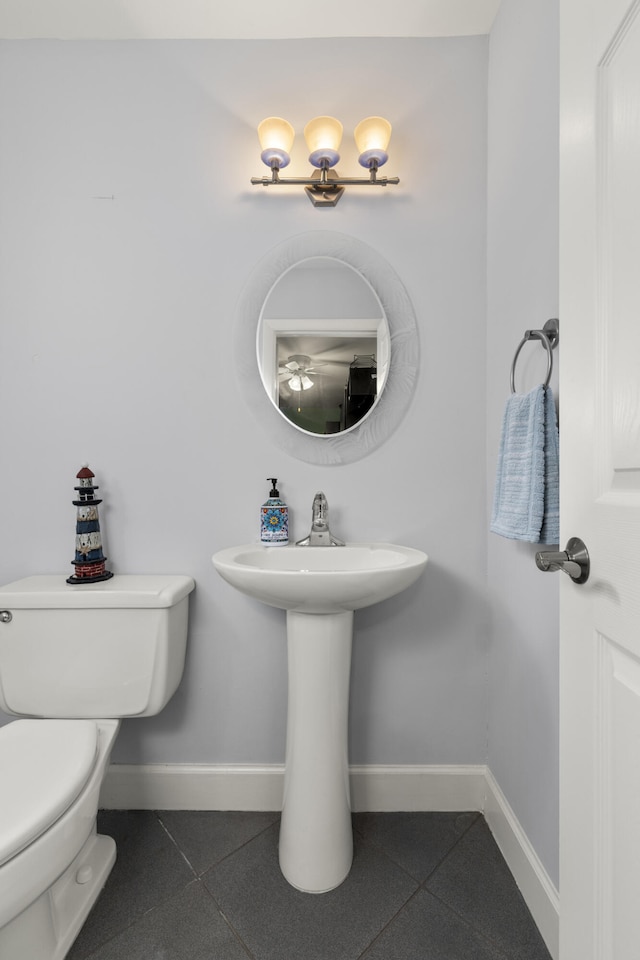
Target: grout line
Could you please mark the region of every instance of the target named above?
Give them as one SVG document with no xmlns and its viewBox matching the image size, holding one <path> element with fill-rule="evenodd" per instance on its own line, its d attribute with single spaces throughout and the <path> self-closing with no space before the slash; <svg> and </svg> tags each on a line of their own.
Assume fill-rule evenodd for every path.
<svg viewBox="0 0 640 960">
<path fill-rule="evenodd" d="M 195 879 L 199 879 L 198 875 L 185 853 L 184 853 L 176 839 L 165 824 L 161 817 L 161 811 L 154 811 L 156 817 L 160 825 L 174 845 L 188 866 L 194 876 Z"/>
<path fill-rule="evenodd" d="M 215 906 L 219 914 L 242 948 L 247 954 L 250 960 L 256 960 L 254 953 L 250 949 L 232 923 L 211 891 L 203 881 L 201 881 L 207 894 Z"/>
<path fill-rule="evenodd" d="M 366 960 L 366 956 L 389 927 L 403 912 L 409 904 L 418 894 L 421 890 L 420 885 L 397 910 L 397 911 L 387 922 L 384 926 L 367 945 L 361 954 L 359 954 L 356 960 Z"/>
<path fill-rule="evenodd" d="M 413 896 L 421 886 L 420 881 L 412 874 L 389 853 L 380 842 L 370 837 L 366 837 L 358 830 L 354 827 L 354 832 L 358 833 L 360 842 L 366 846 L 370 846 L 377 850 L 391 863 L 415 884 L 417 884 L 416 891 L 410 895 Z"/>
<path fill-rule="evenodd" d="M 231 857 L 235 856 L 238 852 L 251 843 L 264 833 L 273 828 L 277 821 L 273 821 L 273 822 L 257 832 L 257 833 L 240 844 L 231 851 L 205 868 L 199 876 L 202 877 L 206 873 L 222 864 Z"/>
<path fill-rule="evenodd" d="M 408 869 L 394 859 L 393 855 L 378 841 L 372 838 L 365 837 L 363 833 L 353 824 L 353 829 L 364 843 L 370 844 L 380 850 L 392 863 L 406 874 L 412 880 L 417 883 L 419 888 L 424 887 L 429 880 L 450 855 L 464 837 L 482 815 L 479 811 L 459 811 L 456 816 L 461 816 L 468 815 L 474 817 L 468 826 L 453 842 L 451 846 L 429 873 L 425 879 L 421 881 L 407 870 Z"/>
<path fill-rule="evenodd" d="M 420 889 L 436 900 L 451 914 L 465 926 L 477 937 L 506 960 L 512 960 L 514 958 L 505 953 L 501 945 L 494 940 L 472 923 L 449 904 L 434 892 L 423 887 Z"/>
<path fill-rule="evenodd" d="M 275 819 L 236 847 L 233 850 L 209 864 L 198 873 L 182 849 L 179 842 L 172 834 L 169 829 L 164 823 L 161 816 L 162 811 L 154 811 L 163 828 L 174 844 L 196 878 L 199 879 L 203 877 L 205 873 L 227 860 L 229 857 L 233 856 L 244 847 L 273 827 L 278 821 L 279 813 L 274 811 Z M 208 812 L 215 813 L 215 811 L 206 811 Z"/>
<path fill-rule="evenodd" d="M 465 830 L 460 835 L 424 880 L 420 883 L 421 888 L 426 888 L 426 885 L 451 855 L 463 839 L 474 826 L 482 815 L 481 813 L 474 811 L 468 811 L 468 814 L 475 814 L 471 822 Z M 464 815 L 463 811 L 460 815 Z"/>
<path fill-rule="evenodd" d="M 201 882 L 196 876 L 183 886 L 179 888 L 170 895 L 158 901 L 146 910 L 136 916 L 119 928 L 112 934 L 102 941 L 89 953 L 77 958 L 77 960 L 91 960 L 92 957 L 99 955 L 103 948 L 116 939 L 139 924 L 140 922 L 152 912 L 162 907 L 171 902 L 171 900 L 180 895 L 189 887 L 193 884 Z M 69 948 L 69 952 L 72 950 L 75 943 Z"/>
</svg>

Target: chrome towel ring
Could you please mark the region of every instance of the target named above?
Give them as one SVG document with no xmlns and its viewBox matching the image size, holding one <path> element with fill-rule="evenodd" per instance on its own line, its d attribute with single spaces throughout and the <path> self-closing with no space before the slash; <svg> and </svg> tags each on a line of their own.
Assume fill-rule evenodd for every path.
<svg viewBox="0 0 640 960">
<path fill-rule="evenodd" d="M 558 319 L 550 319 L 544 325 L 543 329 L 539 330 L 526 330 L 523 338 L 519 344 L 515 353 L 512 364 L 510 378 L 511 393 L 515 394 L 515 373 L 517 361 L 520 353 L 524 345 L 531 340 L 540 340 L 542 343 L 547 353 L 547 371 L 543 386 L 548 387 L 551 378 L 553 367 L 553 361 L 552 350 L 557 346 L 559 339 L 559 323 Z"/>
</svg>

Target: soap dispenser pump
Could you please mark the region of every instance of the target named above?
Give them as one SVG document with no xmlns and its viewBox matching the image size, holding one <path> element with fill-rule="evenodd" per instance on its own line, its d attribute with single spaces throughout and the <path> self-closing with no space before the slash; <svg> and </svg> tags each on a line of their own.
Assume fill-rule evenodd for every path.
<svg viewBox="0 0 640 960">
<path fill-rule="evenodd" d="M 260 543 L 266 546 L 278 546 L 287 545 L 289 537 L 288 528 L 288 507 L 280 497 L 279 491 L 276 487 L 277 478 L 267 478 L 272 485 L 268 500 L 262 505 L 260 513 Z"/>
</svg>

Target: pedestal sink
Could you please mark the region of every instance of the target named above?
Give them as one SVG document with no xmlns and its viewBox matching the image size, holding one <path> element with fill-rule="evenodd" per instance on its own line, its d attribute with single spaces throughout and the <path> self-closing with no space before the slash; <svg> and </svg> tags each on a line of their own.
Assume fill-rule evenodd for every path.
<svg viewBox="0 0 640 960">
<path fill-rule="evenodd" d="M 428 558 L 422 551 L 393 544 L 369 542 L 347 544 L 343 547 L 265 547 L 253 544 L 220 550 L 211 558 L 218 573 L 236 589 L 267 604 L 287 611 L 288 665 L 289 684 L 284 792 L 279 845 L 280 868 L 290 884 L 303 892 L 322 893 L 337 887 L 349 873 L 353 854 L 347 744 L 349 681 L 354 610 L 378 603 L 408 588 L 422 574 Z"/>
</svg>

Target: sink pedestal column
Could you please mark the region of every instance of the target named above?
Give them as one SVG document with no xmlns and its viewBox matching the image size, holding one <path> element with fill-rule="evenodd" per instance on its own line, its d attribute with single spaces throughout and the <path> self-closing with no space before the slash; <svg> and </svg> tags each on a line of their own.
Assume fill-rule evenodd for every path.
<svg viewBox="0 0 640 960">
<path fill-rule="evenodd" d="M 349 874 L 353 853 L 348 760 L 348 714 L 353 615 L 352 611 L 334 614 L 309 614 L 287 611 L 287 623 L 289 680 L 285 780 L 279 846 L 279 859 L 282 872 L 291 885 L 304 892 L 321 893 L 337 887 Z"/>
</svg>

